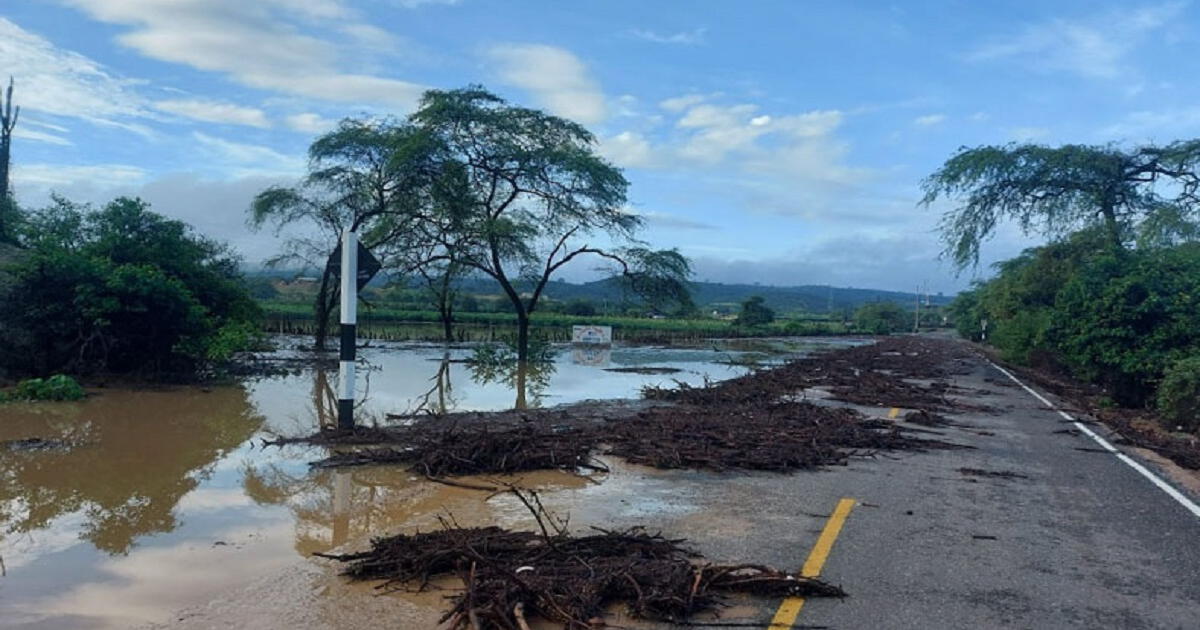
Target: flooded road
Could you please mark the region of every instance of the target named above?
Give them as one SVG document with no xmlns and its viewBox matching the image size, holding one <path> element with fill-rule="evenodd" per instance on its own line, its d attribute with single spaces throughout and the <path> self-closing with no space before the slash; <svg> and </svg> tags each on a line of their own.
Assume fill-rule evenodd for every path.
<svg viewBox="0 0 1200 630">
<path fill-rule="evenodd" d="M 306 435 L 330 418 L 337 372 L 305 367 L 285 376 L 261 379 L 235 387 L 166 389 L 157 391 L 96 390 L 86 401 L 0 406 L 0 445 L 0 482 L 0 553 L 6 574 L 0 581 L 0 627 L 82 629 L 125 628 L 167 620 L 175 610 L 209 601 L 220 592 L 246 584 L 311 554 L 402 528 L 434 528 L 438 516 L 452 513 L 461 523 L 523 523 L 522 509 L 501 496 L 485 503 L 478 492 L 431 484 L 393 466 L 350 470 L 310 470 L 307 463 L 326 454 L 312 447 L 260 448 L 261 437 Z M 383 421 L 385 414 L 418 410 L 488 410 L 637 396 L 643 386 L 680 381 L 695 385 L 743 374 L 747 361 L 772 361 L 844 340 L 758 341 L 755 348 L 722 343 L 700 348 L 557 349 L 553 367 L 526 375 L 524 396 L 514 390 L 518 374 L 472 369 L 469 348 L 386 344 L 361 351 L 370 376 L 361 417 Z M 585 521 L 591 505 L 616 505 L 628 517 L 689 509 L 687 496 L 670 496 L 647 475 L 614 462 L 614 471 L 599 485 L 565 473 L 524 474 L 521 483 L 549 490 L 550 501 Z M 35 448 L 10 443 L 32 438 L 51 440 Z"/>
</svg>

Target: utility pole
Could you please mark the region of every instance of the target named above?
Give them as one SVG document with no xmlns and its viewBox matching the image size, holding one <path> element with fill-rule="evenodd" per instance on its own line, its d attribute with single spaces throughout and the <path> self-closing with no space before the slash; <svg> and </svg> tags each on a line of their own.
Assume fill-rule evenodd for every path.
<svg viewBox="0 0 1200 630">
<path fill-rule="evenodd" d="M 916 289 L 915 300 L 914 333 L 919 333 L 920 304 L 920 292 L 921 288 L 919 284 Z"/>
<path fill-rule="evenodd" d="M 356 328 L 358 277 L 358 246 L 356 233 L 351 230 L 345 230 L 341 250 L 341 279 L 339 375 L 338 430 L 354 429 L 355 424 L 354 418 L 356 341 Z"/>
</svg>

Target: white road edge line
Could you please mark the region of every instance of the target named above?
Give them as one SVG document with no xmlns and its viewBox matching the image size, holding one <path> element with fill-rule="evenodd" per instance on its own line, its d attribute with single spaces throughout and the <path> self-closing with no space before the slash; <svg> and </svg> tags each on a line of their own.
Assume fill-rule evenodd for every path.
<svg viewBox="0 0 1200 630">
<path fill-rule="evenodd" d="M 990 364 L 1041 402 L 1067 420 L 1073 423 L 1075 427 L 1091 438 L 1105 450 L 1114 453 L 1116 457 L 1146 478 L 1172 498 L 1195 516 L 1200 518 L 1200 506 L 1189 498 L 1138 462 L 1134 460 L 1070 415 L 1060 409 L 1039 393 L 1021 381 L 1009 371 L 993 362 L 988 360 Z"/>
</svg>

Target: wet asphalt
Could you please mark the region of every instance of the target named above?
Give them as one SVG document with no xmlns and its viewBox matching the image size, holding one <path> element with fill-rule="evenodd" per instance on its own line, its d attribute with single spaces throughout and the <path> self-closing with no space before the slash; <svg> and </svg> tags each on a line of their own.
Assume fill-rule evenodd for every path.
<svg viewBox="0 0 1200 630">
<path fill-rule="evenodd" d="M 808 599 L 798 617 L 796 627 L 908 629 L 958 628 L 1200 628 L 1200 519 L 1088 437 L 1062 430 L 1073 427 L 982 359 L 971 362 L 969 373 L 951 377 L 956 397 L 989 410 L 946 415 L 963 426 L 936 429 L 942 438 L 974 449 L 884 454 L 827 471 L 786 475 L 681 473 L 672 480 L 679 493 L 701 503 L 700 512 L 665 523 L 666 529 L 685 533 L 708 558 L 719 561 L 753 561 L 799 570 L 840 498 L 857 500 L 822 570 L 823 579 L 842 585 L 849 595 L 846 599 Z M 768 624 L 778 601 L 725 620 Z M 1026 478 L 1005 479 L 965 476 L 958 468 L 1017 472 Z M 857 407 L 870 415 L 887 416 L 888 408 Z M 1197 494 L 1175 485 L 1195 502 Z M 1062 409 L 1070 407 L 1042 392 Z"/>
</svg>

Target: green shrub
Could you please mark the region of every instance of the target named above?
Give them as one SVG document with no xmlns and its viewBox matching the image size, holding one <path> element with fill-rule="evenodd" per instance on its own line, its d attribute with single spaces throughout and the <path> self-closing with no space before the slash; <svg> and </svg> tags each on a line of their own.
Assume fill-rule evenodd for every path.
<svg viewBox="0 0 1200 630">
<path fill-rule="evenodd" d="M 1168 428 L 1180 427 L 1188 431 L 1195 431 L 1200 428 L 1200 357 L 1191 357 L 1175 361 L 1166 371 L 1157 393 L 1157 405 Z"/>
<path fill-rule="evenodd" d="M 69 376 L 58 374 L 45 379 L 35 378 L 21 381 L 9 392 L 0 393 L 0 402 L 31 401 L 64 401 L 79 400 L 85 397 L 85 392 L 78 382 Z"/>
<path fill-rule="evenodd" d="M 861 332 L 880 335 L 884 335 L 910 329 L 912 325 L 912 317 L 903 308 L 892 302 L 874 302 L 863 305 L 856 311 L 854 316 L 855 328 Z"/>
<path fill-rule="evenodd" d="M 20 260 L 5 270 L 10 279 L 6 295 L 0 295 L 0 368 L 14 374 L 41 376 L 53 373 L 86 373 L 96 371 L 181 376 L 202 374 L 252 340 L 247 332 L 257 328 L 260 314 L 237 269 L 237 262 L 225 246 L 195 234 L 186 224 L 155 214 L 140 200 L 119 198 L 98 211 L 56 198 L 55 205 L 29 215 L 23 225 L 21 242 L 25 250 Z"/>
<path fill-rule="evenodd" d="M 772 323 L 775 319 L 775 315 L 774 311 L 766 306 L 764 298 L 760 296 L 753 296 L 742 303 L 740 312 L 734 323 L 739 326 L 764 326 Z"/>
</svg>

